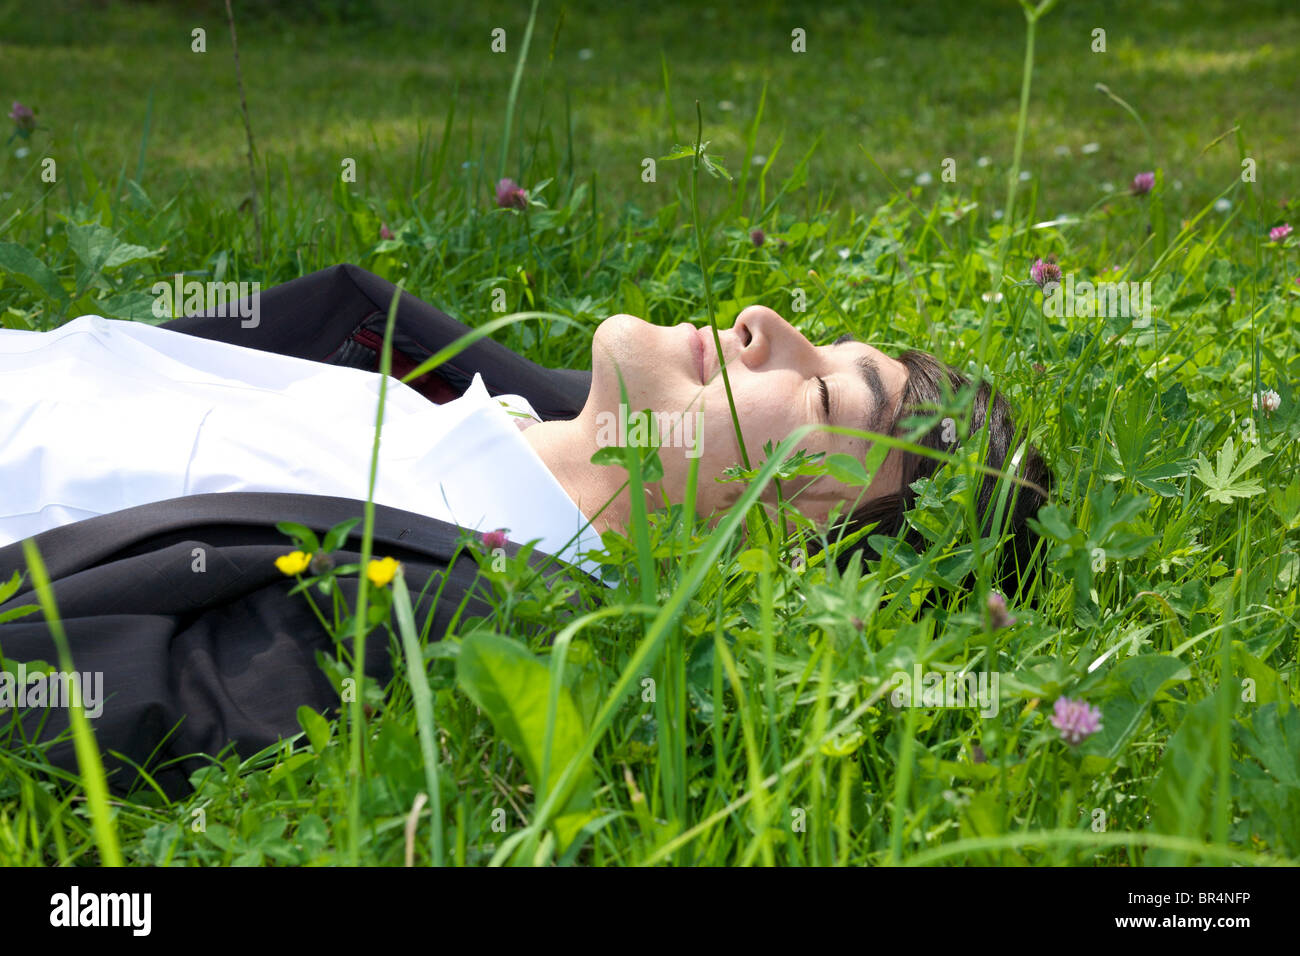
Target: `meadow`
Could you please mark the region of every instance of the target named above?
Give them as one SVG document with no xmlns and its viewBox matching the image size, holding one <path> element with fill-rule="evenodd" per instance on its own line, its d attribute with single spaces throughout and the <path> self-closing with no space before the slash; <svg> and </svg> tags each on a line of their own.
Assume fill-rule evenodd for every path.
<svg viewBox="0 0 1300 956">
<path fill-rule="evenodd" d="M 27 865 L 486 865 L 1262 865 L 1300 862 L 1300 717 L 1296 667 L 1300 521 L 1296 399 L 1300 154 L 1294 120 L 1300 13 L 1286 3 L 965 3 L 700 6 L 696 4 L 289 2 L 234 6 L 253 163 L 222 3 L 0 3 L 0 97 L 23 104 L 0 158 L 0 324 L 47 330 L 86 313 L 154 322 L 152 284 L 175 276 L 272 285 L 339 262 L 357 262 L 474 326 L 509 313 L 545 313 L 504 325 L 493 336 L 544 365 L 589 368 L 591 330 L 611 313 L 726 327 L 746 304 L 769 304 L 819 344 L 846 332 L 892 353 L 915 346 L 998 386 L 1057 477 L 1051 501 L 1037 516 L 1039 574 L 1020 592 L 994 594 L 992 546 L 973 519 L 981 434 L 924 483 L 909 518 L 925 548 L 876 536 L 876 558 L 842 572 L 822 554 L 801 558 L 798 536 L 820 533 L 791 510 L 770 525 L 746 509 L 767 482 L 819 464 L 787 460 L 791 439 L 735 472 L 748 491 L 716 529 L 687 519 L 688 508 L 637 514 L 629 536 L 605 536 L 608 591 L 572 570 L 541 577 L 519 558 L 503 567 L 467 535 L 496 610 L 430 643 L 401 575 L 376 574 L 358 609 L 335 609 L 339 656 L 323 665 L 339 686 L 359 674 L 342 640 L 372 620 L 367 639 L 391 644 L 397 676 L 325 715 L 303 710 L 301 737 L 249 760 L 214 760 L 179 802 L 146 785 L 125 796 L 107 789 L 91 747 L 76 777 L 45 771 L 41 750 L 10 734 L 0 747 L 0 863 Z M 892 694 L 895 674 L 998 674 L 992 706 L 905 706 Z M 1082 282 L 1138 283 L 1149 294 L 1149 315 L 1126 315 L 1079 292 Z M 1053 717 L 1059 701 L 1085 702 L 1100 724 L 1068 741 Z M 654 461 L 630 447 L 615 460 L 634 486 L 654 475 Z M 496 183 L 507 176 L 529 193 L 526 209 L 501 207 Z M 1053 307 L 1050 266 L 1077 292 L 1068 310 Z M 0 567 L 0 620 L 58 609 L 13 609 Z M 966 408 L 961 394 L 899 440 Z M 285 552 L 331 548 L 289 528 Z M 318 589 L 358 566 L 300 575 Z"/>
</svg>

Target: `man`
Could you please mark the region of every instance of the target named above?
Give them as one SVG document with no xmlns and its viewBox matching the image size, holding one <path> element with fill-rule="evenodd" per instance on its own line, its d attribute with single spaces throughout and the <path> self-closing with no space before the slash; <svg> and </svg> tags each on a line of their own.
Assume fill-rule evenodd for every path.
<svg viewBox="0 0 1300 956">
<path fill-rule="evenodd" d="M 148 767 L 167 792 L 178 796 L 204 761 L 184 755 L 221 752 L 231 742 L 244 757 L 297 732 L 297 709 L 304 704 L 322 712 L 338 706 L 338 695 L 316 661 L 317 652 L 335 650 L 304 597 L 287 593 L 298 583 L 278 570 L 274 560 L 293 548 L 276 523 L 295 522 L 321 535 L 332 526 L 363 514 L 364 498 L 260 491 L 187 495 L 61 524 L 32 537 L 47 567 L 77 672 L 106 674 L 103 712 L 92 723 L 114 790 L 126 791 L 136 779 L 132 764 Z M 208 314 L 168 321 L 163 328 L 283 355 L 365 370 L 377 370 L 393 285 L 354 266 L 342 264 L 262 292 L 257 327 L 246 327 L 236 318 Z M 464 529 L 443 519 L 377 504 L 373 553 L 400 560 L 414 596 L 433 575 L 448 575 L 436 608 L 428 595 L 415 611 L 418 622 L 433 610 L 432 636 L 440 638 L 463 603 L 463 616 L 488 613 L 474 559 L 456 548 Z M 480 339 L 445 364 L 414 381 L 411 386 L 435 404 L 456 400 L 479 374 L 491 393 L 522 395 L 543 421 L 575 416 L 588 395 L 590 372 L 543 368 L 489 339 Z M 397 378 L 471 329 L 405 293 L 396 315 L 391 368 Z M 8 663 L 58 660 L 48 627 L 38 612 L 0 625 L 0 651 Z M 50 740 L 68 727 L 65 709 L 30 709 L 22 722 L 25 734 Z M 392 677 L 387 642 L 368 640 L 366 671 L 382 685 Z M 0 581 L 27 567 L 20 541 L 0 548 Z M 50 746 L 46 753 L 54 766 L 76 772 L 71 738 Z M 335 556 L 339 564 L 360 561 L 360 524 Z M 4 609 L 37 603 L 29 575 Z M 356 603 L 356 577 L 338 579 L 350 607 Z M 547 553 L 534 552 L 530 559 L 538 568 L 553 561 Z M 369 444 L 357 456 L 368 459 Z"/>
<path fill-rule="evenodd" d="M 332 709 L 338 698 L 315 658 L 331 639 L 274 561 L 290 548 L 277 522 L 302 524 L 318 534 L 363 512 L 370 429 L 356 414 L 373 415 L 376 375 L 393 285 L 352 266 L 338 266 L 262 292 L 255 325 L 213 315 L 176 319 L 164 327 L 182 338 L 124 322 L 122 348 L 84 354 L 170 366 L 156 380 L 178 407 L 167 453 L 154 463 L 148 441 L 133 446 L 144 464 L 112 452 L 130 437 L 129 423 L 91 407 L 97 426 L 64 414 L 68 442 L 33 431 L 25 397 L 0 403 L 19 439 L 7 470 L 28 477 L 30 505 L 10 509 L 9 522 L 45 521 L 31 539 L 46 560 L 78 672 L 104 672 L 106 704 L 94 727 L 101 749 L 121 751 L 115 786 L 130 784 L 130 762 L 155 766 L 195 753 L 217 753 L 231 741 L 244 756 L 297 732 L 297 708 Z M 925 353 L 909 352 L 896 359 L 853 339 L 817 347 L 772 310 L 752 305 L 719 335 L 685 324 L 666 329 L 623 314 L 606 318 L 593 335 L 593 372 L 545 369 L 484 338 L 405 388 L 389 389 L 399 425 L 416 424 L 392 436 L 386 409 L 374 551 L 401 561 L 415 593 L 434 575 L 448 575 L 438 604 L 416 609 L 434 614 L 431 636 L 441 638 L 462 603 L 472 615 L 486 612 L 472 562 L 456 558 L 456 541 L 490 508 L 509 509 L 534 491 L 543 503 L 513 510 L 514 541 L 541 541 L 530 561 L 569 560 L 567 533 L 625 529 L 631 507 L 621 469 L 593 464 L 610 418 L 647 408 L 683 425 L 693 409 L 701 417 L 690 444 L 661 435 L 662 477 L 645 488 L 649 508 L 681 501 L 696 456 L 699 516 L 714 521 L 739 495 L 739 484 L 715 480 L 742 457 L 720 369 L 726 367 L 744 442 L 752 460 L 802 426 L 814 426 L 798 447 L 812 453 L 865 458 L 875 435 L 896 434 L 901 420 L 937 403 L 966 380 Z M 915 480 L 933 472 L 936 459 L 893 449 L 864 487 L 814 473 L 786 480 L 781 491 L 812 521 L 823 522 L 840 509 L 883 534 L 901 533 Z M 1001 502 L 993 477 L 981 485 L 979 507 L 991 526 L 995 506 L 1013 532 L 1011 571 L 1026 563 L 1031 546 L 1024 520 L 1041 504 L 1046 468 L 1015 428 L 1005 401 L 982 385 L 972 410 L 972 435 L 989 419 L 988 465 L 1000 470 L 1006 460 L 1023 481 Z M 414 298 L 403 294 L 396 315 L 391 370 L 400 377 L 470 329 Z M 493 453 L 481 461 L 456 442 L 421 447 L 436 427 L 430 402 L 450 409 L 480 399 L 485 430 L 498 415 Z M 0 647 L 9 661 L 54 660 L 47 625 L 29 616 L 0 625 Z M 284 403 L 277 376 L 330 385 L 312 392 L 325 409 Z M 112 436 L 84 481 L 68 457 L 103 434 Z M 202 761 L 193 757 L 161 770 L 159 781 L 176 793 Z M 384 683 L 391 675 L 384 642 L 367 642 L 366 671 Z M 518 397 L 529 420 L 520 434 L 487 395 Z M 67 724 L 61 711 L 23 718 L 45 740 Z M 25 566 L 20 541 L 0 548 L 0 581 Z M 222 418 L 247 388 L 275 406 L 262 422 L 259 403 Z M 314 437 L 298 446 L 303 457 L 336 461 L 334 470 L 284 452 L 300 427 Z M 60 385 L 37 377 L 29 384 L 59 406 Z M 84 499 L 75 515 L 51 490 L 65 487 Z M 51 746 L 50 760 L 72 769 L 72 745 Z M 338 556 L 343 563 L 359 560 L 359 527 Z M 31 478 L 25 463 L 48 452 L 54 465 Z M 936 427 L 921 443 L 943 451 L 949 442 Z M 1 610 L 33 601 L 29 581 Z M 434 497 L 431 487 L 451 476 L 460 483 Z M 203 432 L 208 408 L 226 426 Z M 143 401 L 140 416 L 161 415 L 156 401 Z M 192 349 L 192 336 L 214 340 L 211 350 Z M 485 487 L 517 489 L 516 493 L 483 497 Z M 168 488 L 217 490 L 214 494 L 165 493 Z M 241 457 L 239 466 L 223 467 L 224 450 Z M 339 585 L 354 604 L 355 578 Z M 774 489 L 768 484 L 760 501 L 774 507 Z M 95 376 L 83 354 L 79 372 Z"/>
</svg>

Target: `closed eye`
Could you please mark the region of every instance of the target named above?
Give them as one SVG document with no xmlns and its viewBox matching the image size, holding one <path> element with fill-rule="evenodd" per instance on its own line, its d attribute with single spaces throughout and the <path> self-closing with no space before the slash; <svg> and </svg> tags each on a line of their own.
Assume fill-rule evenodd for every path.
<svg viewBox="0 0 1300 956">
<path fill-rule="evenodd" d="M 828 421 L 830 416 L 829 395 L 829 391 L 824 379 L 818 376 L 817 380 L 821 394 L 823 407 Z"/>
</svg>

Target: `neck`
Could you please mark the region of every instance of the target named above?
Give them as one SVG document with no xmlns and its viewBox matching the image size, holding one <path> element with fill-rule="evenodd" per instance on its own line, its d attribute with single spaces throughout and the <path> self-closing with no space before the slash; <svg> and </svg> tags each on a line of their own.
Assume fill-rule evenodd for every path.
<svg viewBox="0 0 1300 956">
<path fill-rule="evenodd" d="M 523 432 L 524 437 L 584 516 L 591 520 L 592 528 L 600 533 L 606 530 L 625 531 L 629 519 L 630 509 L 628 490 L 623 487 L 627 476 L 624 469 L 591 464 L 591 458 L 599 448 L 595 440 L 597 429 L 581 416 L 571 421 L 547 421 L 532 425 Z"/>
</svg>

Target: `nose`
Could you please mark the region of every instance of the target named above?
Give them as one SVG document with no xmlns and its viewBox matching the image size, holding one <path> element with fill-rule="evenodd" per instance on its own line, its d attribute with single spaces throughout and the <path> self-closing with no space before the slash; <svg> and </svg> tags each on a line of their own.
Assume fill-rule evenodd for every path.
<svg viewBox="0 0 1300 956">
<path fill-rule="evenodd" d="M 741 345 L 740 356 L 745 365 L 752 370 L 757 370 L 769 363 L 785 364 L 795 367 L 811 357 L 813 347 L 802 334 L 772 309 L 761 305 L 754 305 L 746 308 L 737 317 L 733 329 Z"/>
</svg>

